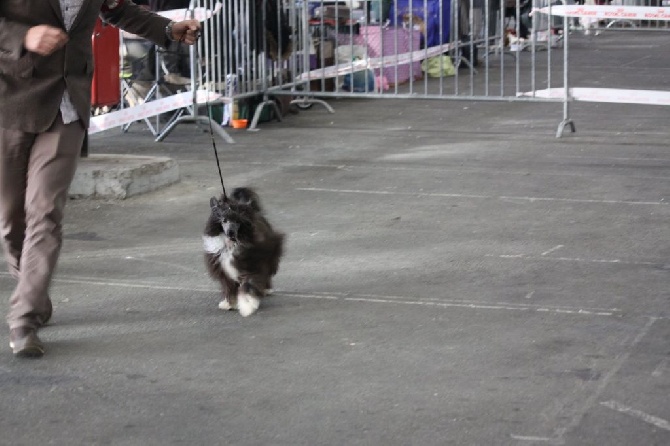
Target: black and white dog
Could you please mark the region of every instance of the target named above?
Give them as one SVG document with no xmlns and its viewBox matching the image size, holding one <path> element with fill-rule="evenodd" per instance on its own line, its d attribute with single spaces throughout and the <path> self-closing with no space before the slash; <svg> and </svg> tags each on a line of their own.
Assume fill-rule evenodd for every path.
<svg viewBox="0 0 670 446">
<path fill-rule="evenodd" d="M 206 225 L 203 237 L 206 264 L 211 277 L 221 283 L 222 299 L 218 307 L 224 310 L 232 310 L 237 309 L 242 316 L 249 316 L 259 309 L 261 299 L 271 291 L 271 279 L 276 274 L 283 251 L 284 234 L 275 231 L 264 215 L 258 195 L 251 188 L 236 188 L 229 197 L 222 195 L 220 199 L 210 198 L 211 213 Z"/>
</svg>

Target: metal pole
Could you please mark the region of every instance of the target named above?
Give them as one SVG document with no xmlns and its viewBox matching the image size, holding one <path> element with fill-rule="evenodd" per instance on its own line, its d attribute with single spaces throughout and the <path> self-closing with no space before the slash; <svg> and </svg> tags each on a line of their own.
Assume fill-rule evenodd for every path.
<svg viewBox="0 0 670 446">
<path fill-rule="evenodd" d="M 556 137 L 560 139 L 566 126 L 570 127 L 572 133 L 575 133 L 575 126 L 573 121 L 569 117 L 570 90 L 569 85 L 569 56 L 568 58 L 569 24 L 568 17 L 564 15 L 563 30 L 564 49 L 563 56 L 563 60 L 564 66 L 563 70 L 564 84 L 563 111 L 563 120 L 559 125 Z M 551 4 L 549 7 L 549 19 L 551 25 Z M 551 44 L 551 33 L 548 36 L 548 43 Z"/>
<path fill-rule="evenodd" d="M 226 131 L 222 129 L 220 125 L 210 117 L 208 112 L 206 116 L 198 116 L 197 92 L 196 75 L 198 75 L 197 68 L 198 57 L 196 49 L 197 43 L 190 46 L 189 50 L 191 73 L 192 108 L 191 115 L 181 116 L 171 123 L 165 129 L 155 140 L 157 143 L 163 141 L 172 131 L 179 124 L 185 122 L 200 124 L 207 124 L 209 128 L 226 142 L 231 143 L 235 142 Z M 195 19 L 195 14 L 196 0 L 191 0 L 189 7 L 189 14 L 191 19 Z M 205 61 L 209 64 L 212 61 Z M 203 22 L 203 27 L 206 25 Z"/>
</svg>

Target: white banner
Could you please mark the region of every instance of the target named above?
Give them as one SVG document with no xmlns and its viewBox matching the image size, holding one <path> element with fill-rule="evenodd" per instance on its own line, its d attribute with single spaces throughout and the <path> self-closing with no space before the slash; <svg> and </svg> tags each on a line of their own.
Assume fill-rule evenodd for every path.
<svg viewBox="0 0 670 446">
<path fill-rule="evenodd" d="M 576 101 L 591 102 L 614 103 L 622 103 L 652 105 L 670 105 L 670 91 L 643 90 L 604 88 L 569 88 L 570 99 Z M 563 88 L 551 88 L 533 92 L 519 93 L 518 96 L 558 99 L 563 99 L 565 92 Z"/>
<path fill-rule="evenodd" d="M 178 9 L 162 11 L 156 11 L 156 13 L 173 21 L 177 22 L 191 19 L 191 14 L 193 11 L 193 18 L 201 22 L 212 17 L 214 15 L 218 13 L 222 6 L 221 2 L 216 2 L 214 10 L 208 10 L 202 7 L 197 7 L 192 10 L 188 9 Z"/>
<path fill-rule="evenodd" d="M 91 118 L 88 133 L 93 134 L 116 127 L 133 122 L 189 106 L 193 104 L 193 96 L 192 92 L 184 92 L 148 102 L 139 105 L 100 115 Z M 203 104 L 210 103 L 214 101 L 223 102 L 227 102 L 229 98 L 222 98 L 221 94 L 214 93 L 199 89 L 196 93 L 196 104 Z"/>
<path fill-rule="evenodd" d="M 444 44 L 437 46 L 396 55 L 390 55 L 383 57 L 371 58 L 364 60 L 357 60 L 350 63 L 336 65 L 303 73 L 298 76 L 297 80 L 302 81 L 335 77 L 369 69 L 385 68 L 417 62 L 423 61 L 425 59 L 445 53 L 451 50 L 455 46 L 452 44 Z M 462 48 L 467 45 L 461 45 Z"/>
<path fill-rule="evenodd" d="M 670 8 L 656 7 L 630 6 L 594 5 L 557 5 L 550 8 L 546 7 L 533 10 L 535 12 L 557 16 L 620 20 L 636 20 L 659 21 L 670 21 Z"/>
</svg>

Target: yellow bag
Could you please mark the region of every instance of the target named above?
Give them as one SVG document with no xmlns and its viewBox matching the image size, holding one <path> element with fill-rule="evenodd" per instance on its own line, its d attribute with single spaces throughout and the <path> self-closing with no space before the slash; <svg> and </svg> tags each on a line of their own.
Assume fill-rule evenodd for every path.
<svg viewBox="0 0 670 446">
<path fill-rule="evenodd" d="M 421 65 L 423 71 L 430 77 L 442 77 L 451 76 L 455 75 L 455 68 L 449 56 L 443 55 L 429 58 L 424 60 Z"/>
</svg>

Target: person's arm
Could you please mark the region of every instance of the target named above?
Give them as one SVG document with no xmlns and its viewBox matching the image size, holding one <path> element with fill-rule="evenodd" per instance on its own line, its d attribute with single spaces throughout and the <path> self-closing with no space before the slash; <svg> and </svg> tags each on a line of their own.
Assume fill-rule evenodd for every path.
<svg viewBox="0 0 670 446">
<path fill-rule="evenodd" d="M 168 19 L 145 9 L 128 0 L 107 0 L 104 5 L 101 14 L 104 20 L 123 30 L 147 39 L 160 46 L 167 47 L 171 40 L 180 40 L 187 44 L 194 44 L 199 35 L 200 23 L 195 20 L 187 20 L 179 22 L 172 22 Z"/>
</svg>

